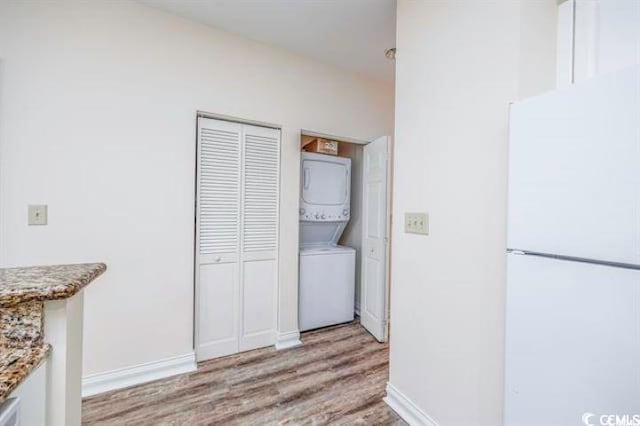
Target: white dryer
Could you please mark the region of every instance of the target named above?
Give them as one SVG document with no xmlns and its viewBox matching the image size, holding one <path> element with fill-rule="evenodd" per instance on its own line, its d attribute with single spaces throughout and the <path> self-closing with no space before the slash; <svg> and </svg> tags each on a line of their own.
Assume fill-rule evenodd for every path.
<svg viewBox="0 0 640 426">
<path fill-rule="evenodd" d="M 347 158 L 321 154 L 303 152 L 301 160 L 301 182 L 299 219 L 303 221 L 318 222 L 338 222 L 346 224 L 350 217 L 350 204 L 351 160 Z"/>
<path fill-rule="evenodd" d="M 350 202 L 351 160 L 347 158 L 311 153 L 302 153 L 301 170 L 300 210 L 299 214 L 300 228 L 299 326 L 301 331 L 352 321 L 354 317 L 355 277 L 355 249 L 337 244 L 350 218 Z"/>
</svg>

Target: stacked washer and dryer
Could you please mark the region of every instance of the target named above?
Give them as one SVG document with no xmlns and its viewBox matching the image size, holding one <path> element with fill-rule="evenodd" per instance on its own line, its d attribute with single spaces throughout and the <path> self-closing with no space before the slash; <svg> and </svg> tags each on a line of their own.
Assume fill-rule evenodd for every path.
<svg viewBox="0 0 640 426">
<path fill-rule="evenodd" d="M 347 158 L 307 152 L 301 152 L 301 182 L 299 220 L 300 228 L 299 326 L 301 331 L 352 321 L 354 317 L 355 277 L 355 249 L 337 244 L 350 219 L 351 171 L 351 160 Z"/>
</svg>

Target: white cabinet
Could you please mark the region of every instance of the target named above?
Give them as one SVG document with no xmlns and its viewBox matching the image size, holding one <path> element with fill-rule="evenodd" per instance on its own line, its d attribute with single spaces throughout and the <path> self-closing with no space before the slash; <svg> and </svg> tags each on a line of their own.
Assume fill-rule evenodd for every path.
<svg viewBox="0 0 640 426">
<path fill-rule="evenodd" d="M 46 424 L 46 381 L 48 364 L 46 359 L 42 364 L 33 371 L 28 376 L 9 396 L 11 398 L 17 398 L 19 401 L 19 417 L 21 426 L 41 426 Z"/>
<path fill-rule="evenodd" d="M 0 426 L 20 426 L 20 400 L 17 398 L 9 398 L 0 404 Z"/>
<path fill-rule="evenodd" d="M 198 124 L 198 161 L 196 239 L 196 350 L 198 361 L 274 344 L 276 335 L 278 236 L 279 206 L 279 168 L 280 130 L 200 117 Z"/>
<path fill-rule="evenodd" d="M 640 63 L 639 47 L 640 43 L 640 2 L 636 0 L 573 0 L 558 3 L 557 60 L 557 86 L 562 87 L 600 75 L 619 71 Z"/>
</svg>

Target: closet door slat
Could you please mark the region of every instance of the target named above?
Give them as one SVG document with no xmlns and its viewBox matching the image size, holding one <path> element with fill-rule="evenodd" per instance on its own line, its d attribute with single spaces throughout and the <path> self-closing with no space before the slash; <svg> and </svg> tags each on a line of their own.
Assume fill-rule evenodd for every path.
<svg viewBox="0 0 640 426">
<path fill-rule="evenodd" d="M 199 249 L 201 255 L 225 253 L 238 253 L 239 249 L 241 162 L 241 143 L 242 127 L 236 124 L 204 119 L 200 121 L 199 148 Z"/>
<path fill-rule="evenodd" d="M 277 231 L 278 227 L 277 218 L 278 213 L 279 159 L 279 131 L 271 129 L 259 129 L 249 126 L 245 126 L 244 147 L 244 162 L 243 225 L 242 246 L 244 252 L 275 252 L 277 248 Z"/>
</svg>

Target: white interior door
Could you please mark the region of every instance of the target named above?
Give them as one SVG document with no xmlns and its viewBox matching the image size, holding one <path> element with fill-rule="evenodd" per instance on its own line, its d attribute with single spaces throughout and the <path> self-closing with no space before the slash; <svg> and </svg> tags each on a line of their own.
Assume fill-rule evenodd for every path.
<svg viewBox="0 0 640 426">
<path fill-rule="evenodd" d="M 274 344 L 276 339 L 277 299 L 280 144 L 280 130 L 205 118 L 198 120 L 198 165 L 196 231 L 196 352 L 198 361 L 214 358 Z"/>
<path fill-rule="evenodd" d="M 386 341 L 388 337 L 388 249 L 390 224 L 389 193 L 390 161 L 390 142 L 388 137 L 382 137 L 365 146 L 363 152 L 363 234 L 361 277 L 361 324 L 378 340 L 382 342 Z"/>
<path fill-rule="evenodd" d="M 277 304 L 278 223 L 279 219 L 279 168 L 280 130 L 247 125 L 243 125 L 243 172 L 242 201 L 240 291 L 242 316 L 239 350 L 244 351 L 275 344 L 276 338 Z"/>
<path fill-rule="evenodd" d="M 197 183 L 196 248 L 196 354 L 199 361 L 238 352 L 240 283 L 239 270 L 240 197 L 241 181 L 242 124 L 202 118 L 198 122 L 198 166 Z"/>
</svg>

